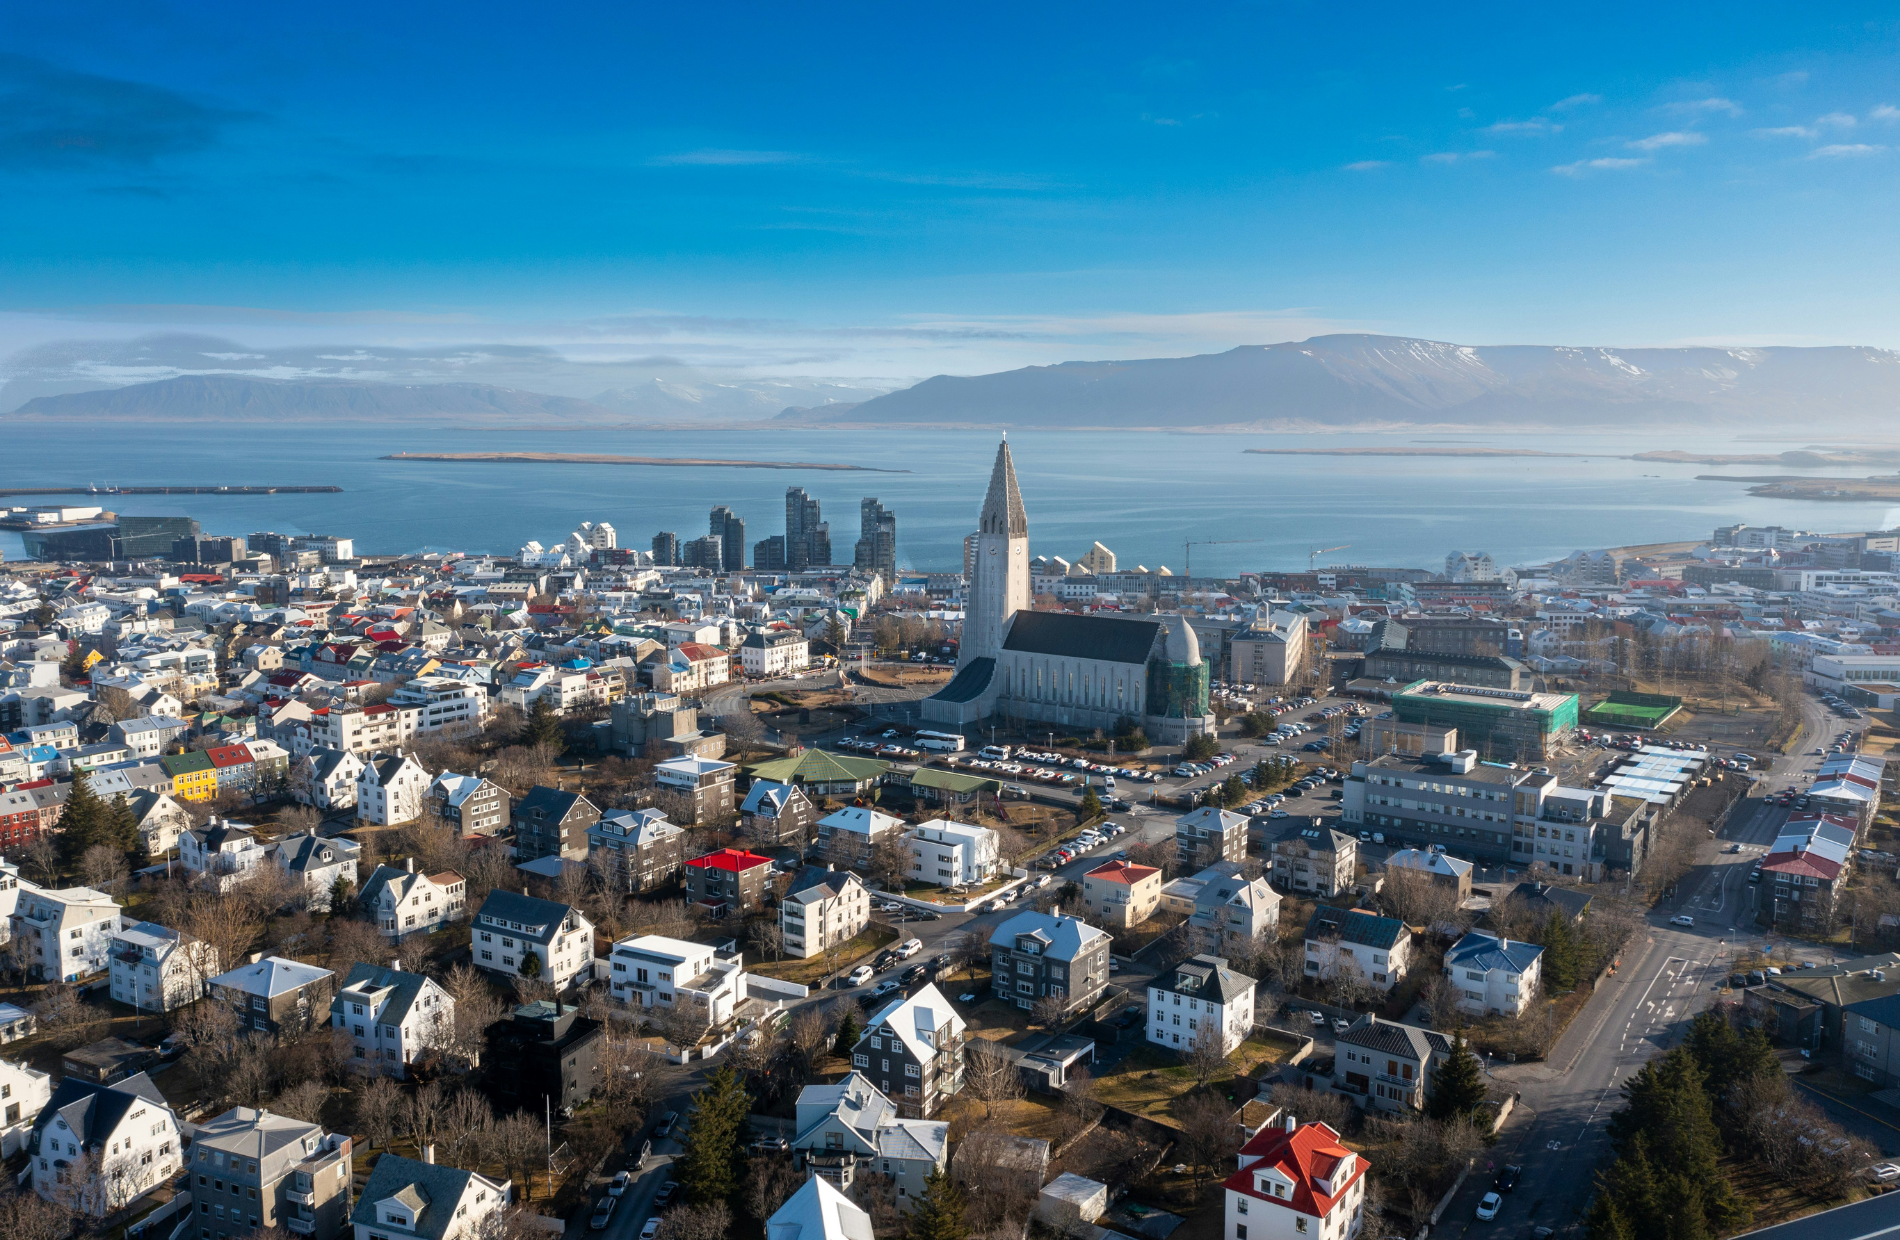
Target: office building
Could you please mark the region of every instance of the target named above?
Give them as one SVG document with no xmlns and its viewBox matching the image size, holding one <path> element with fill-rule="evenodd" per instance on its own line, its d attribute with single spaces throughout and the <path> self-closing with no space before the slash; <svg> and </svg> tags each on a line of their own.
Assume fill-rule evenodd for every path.
<svg viewBox="0 0 1900 1240">
<path fill-rule="evenodd" d="M 1544 759 L 1557 737 L 1578 727 L 1578 702 L 1575 694 L 1533 692 L 1478 687 L 1446 681 L 1421 680 L 1393 693 L 1393 711 L 1401 722 L 1455 727 L 1466 744 L 1491 761 L 1523 761 Z"/>
<path fill-rule="evenodd" d="M 721 505 L 710 510 L 709 536 L 718 539 L 721 544 L 722 567 L 726 571 L 736 571 L 745 567 L 745 522 L 728 507 Z"/>
<path fill-rule="evenodd" d="M 874 497 L 865 497 L 860 504 L 860 535 L 855 548 L 854 565 L 861 570 L 878 574 L 888 586 L 896 581 L 896 557 L 895 552 L 896 516 Z"/>
<path fill-rule="evenodd" d="M 652 541 L 652 557 L 655 566 L 671 566 L 678 565 L 680 561 L 680 542 L 676 533 L 663 531 L 655 534 Z"/>
<path fill-rule="evenodd" d="M 828 566 L 831 562 L 831 554 L 828 524 L 822 521 L 819 501 L 810 497 L 802 488 L 792 487 L 786 493 L 786 526 L 785 539 L 786 569 L 794 572 L 815 566 Z"/>
</svg>

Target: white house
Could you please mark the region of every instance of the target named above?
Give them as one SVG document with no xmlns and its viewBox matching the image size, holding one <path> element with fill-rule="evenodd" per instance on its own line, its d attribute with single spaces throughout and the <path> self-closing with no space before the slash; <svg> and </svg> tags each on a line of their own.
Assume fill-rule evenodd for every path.
<svg viewBox="0 0 1900 1240">
<path fill-rule="evenodd" d="M 181 720 L 164 716 L 147 715 L 122 720 L 111 725 L 111 735 L 124 743 L 136 758 L 155 758 L 161 755 L 170 742 L 189 732 L 189 725 Z"/>
<path fill-rule="evenodd" d="M 40 1114 L 51 1097 L 52 1085 L 50 1074 L 30 1068 L 24 1061 L 16 1064 L 0 1060 L 0 1157 L 10 1158 L 22 1148 Z"/>
<path fill-rule="evenodd" d="M 18 865 L 7 861 L 0 856 L 0 943 L 7 942 L 12 933 L 11 917 L 17 906 L 22 890 L 33 891 L 41 890 L 37 885 L 20 877 Z M 10 1040 L 0 1033 L 0 1042 Z"/>
<path fill-rule="evenodd" d="M 353 966 L 331 1004 L 333 1026 L 352 1037 L 355 1061 L 366 1069 L 401 1078 L 419 1053 L 446 1045 L 454 1032 L 454 1000 L 430 977 L 360 962 Z"/>
<path fill-rule="evenodd" d="M 480 730 L 492 713 L 492 700 L 483 686 L 437 675 L 423 675 L 411 679 L 393 692 L 388 699 L 393 705 L 419 709 L 417 731 L 422 734 L 446 733 L 453 736 L 471 734 Z"/>
<path fill-rule="evenodd" d="M 395 825 L 420 819 L 431 780 L 428 772 L 411 753 L 375 754 L 363 767 L 356 780 L 356 807 L 359 821 L 373 825 Z"/>
<path fill-rule="evenodd" d="M 1290 1114 L 1283 1125 L 1264 1127 L 1243 1146 L 1238 1156 L 1238 1170 L 1223 1182 L 1225 1205 L 1223 1240 L 1356 1240 L 1363 1228 L 1367 1162 L 1339 1142 L 1339 1134 L 1323 1123 L 1300 1124 Z"/>
<path fill-rule="evenodd" d="M 766 1240 L 873 1240 L 873 1228 L 869 1214 L 822 1176 L 814 1176 L 806 1181 L 766 1222 Z"/>
<path fill-rule="evenodd" d="M 363 760 L 352 750 L 317 746 L 293 762 L 289 784 L 291 795 L 300 802 L 327 811 L 352 808 L 355 804 L 358 778 L 364 769 Z"/>
<path fill-rule="evenodd" d="M 1239 943 L 1253 944 L 1269 940 L 1277 930 L 1282 897 L 1262 878 L 1247 879 L 1242 863 L 1222 860 L 1192 877 L 1201 884 L 1195 895 L 1190 924 L 1204 944 L 1217 954 L 1226 947 Z"/>
<path fill-rule="evenodd" d="M 780 906 L 782 939 L 786 954 L 806 959 L 849 941 L 868 926 L 871 902 L 862 881 L 854 872 L 829 866 L 806 866 L 795 877 Z"/>
<path fill-rule="evenodd" d="M 861 860 L 868 857 L 871 846 L 893 833 L 902 831 L 904 825 L 903 820 L 867 807 L 851 806 L 835 811 L 817 822 L 820 845 L 828 850 L 834 846 L 834 841 L 843 841 L 838 846 L 847 847 L 850 854 Z"/>
<path fill-rule="evenodd" d="M 897 1106 L 855 1070 L 835 1084 L 805 1086 L 797 1096 L 792 1149 L 802 1168 L 842 1189 L 849 1189 L 860 1171 L 891 1177 L 899 1210 L 909 1211 L 932 1170 L 947 1170 L 948 1124 L 944 1121 L 899 1118 Z"/>
<path fill-rule="evenodd" d="M 280 869 L 303 883 L 311 910 L 327 912 L 330 908 L 331 894 L 338 879 L 344 879 L 353 886 L 357 883 L 360 845 L 344 837 L 327 838 L 306 832 L 287 836 L 275 842 L 269 849 L 270 857 Z"/>
<path fill-rule="evenodd" d="M 474 1172 L 385 1153 L 378 1162 L 363 1189 L 350 1216 L 354 1240 L 461 1240 L 484 1233 L 510 1200 L 510 1182 L 491 1180 Z M 432 1157 L 433 1146 L 424 1151 Z"/>
<path fill-rule="evenodd" d="M 1157 976 L 1148 988 L 1150 1020 L 1147 1039 L 1154 1044 L 1185 1053 L 1208 1041 L 1215 1041 L 1224 1056 L 1237 1049 L 1253 1029 L 1257 980 L 1230 969 L 1225 958 L 1201 953 Z"/>
<path fill-rule="evenodd" d="M 803 670 L 809 666 L 809 640 L 799 631 L 787 629 L 749 634 L 740 645 L 741 665 L 745 675 L 757 677 L 775 677 Z"/>
<path fill-rule="evenodd" d="M 428 933 L 459 918 L 466 911 L 466 880 L 455 871 L 445 871 L 432 875 L 417 873 L 413 856 L 402 867 L 379 865 L 364 882 L 359 897 L 359 903 L 385 937 L 399 938 L 412 933 Z"/>
<path fill-rule="evenodd" d="M 180 861 L 188 872 L 216 883 L 218 890 L 227 892 L 235 884 L 249 881 L 268 858 L 268 848 L 253 835 L 247 825 L 213 817 L 204 827 L 182 833 L 179 838 Z"/>
<path fill-rule="evenodd" d="M 177 1118 L 151 1079 L 142 1073 L 106 1086 L 69 1075 L 60 1081 L 40 1113 L 26 1142 L 33 1189 L 46 1199 L 72 1203 L 83 1212 L 99 1218 L 111 1213 L 177 1173 L 182 1167 L 182 1134 Z"/>
<path fill-rule="evenodd" d="M 583 914 L 567 905 L 503 890 L 493 890 L 471 923 L 472 954 L 477 968 L 509 978 L 535 976 L 562 990 L 577 977 L 591 972 L 593 952 L 593 925 Z M 524 963 L 530 955 L 537 960 L 532 967 Z"/>
<path fill-rule="evenodd" d="M 613 998 L 628 1005 L 664 1010 L 683 1004 L 694 1004 L 705 1016 L 709 1025 L 717 1026 L 730 1018 L 744 995 L 744 972 L 740 955 L 724 956 L 711 946 L 655 935 L 636 935 L 615 942 L 610 958 L 610 992 Z"/>
<path fill-rule="evenodd" d="M 1315 911 L 1304 934 L 1305 975 L 1329 982 L 1343 968 L 1357 968 L 1378 991 L 1386 992 L 1403 979 L 1410 964 L 1411 934 L 1402 921 L 1361 910 L 1349 910 L 1320 905 Z"/>
<path fill-rule="evenodd" d="M 999 834 L 991 829 L 934 818 L 920 825 L 903 836 L 913 855 L 912 877 L 916 880 L 945 887 L 968 886 L 987 882 L 996 876 L 999 866 Z"/>
<path fill-rule="evenodd" d="M 121 928 L 121 909 L 107 894 L 85 887 L 45 890 L 23 886 L 11 921 L 13 938 L 20 943 L 20 958 L 29 974 L 42 980 L 73 980 L 107 969 L 112 941 Z"/>
<path fill-rule="evenodd" d="M 156 923 L 126 920 L 112 942 L 110 957 L 110 997 L 144 1012 L 166 1012 L 193 1002 L 206 995 L 208 979 L 221 970 L 216 951 L 206 943 Z"/>
<path fill-rule="evenodd" d="M 1527 942 L 1504 939 L 1483 931 L 1471 930 L 1445 954 L 1443 971 L 1459 990 L 1459 1009 L 1476 1015 L 1499 1014 L 1514 1016 L 1523 1014 L 1540 986 L 1543 947 Z"/>
</svg>

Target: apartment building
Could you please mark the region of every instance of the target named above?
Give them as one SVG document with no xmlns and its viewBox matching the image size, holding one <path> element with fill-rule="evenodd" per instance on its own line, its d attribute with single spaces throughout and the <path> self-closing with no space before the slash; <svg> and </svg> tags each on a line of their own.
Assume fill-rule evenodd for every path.
<svg viewBox="0 0 1900 1240">
<path fill-rule="evenodd" d="M 1477 1016 L 1502 1014 L 1508 1016 L 1521 1016 L 1539 991 L 1543 947 L 1531 943 L 1506 939 L 1483 931 L 1472 930 L 1445 953 L 1443 972 L 1459 990 L 1459 1009 Z"/>
<path fill-rule="evenodd" d="M 166 1012 L 199 1000 L 206 995 L 208 979 L 220 971 L 216 950 L 208 944 L 157 923 L 125 920 L 111 943 L 109 967 L 109 992 L 113 999 L 143 1012 Z"/>
<path fill-rule="evenodd" d="M 1213 1042 L 1225 1056 L 1239 1047 L 1253 1029 L 1257 980 L 1231 969 L 1226 958 L 1202 952 L 1159 974 L 1148 988 L 1149 1023 L 1147 1041 L 1185 1054 L 1201 1044 Z"/>
<path fill-rule="evenodd" d="M 432 781 L 426 793 L 425 814 L 465 837 L 499 835 L 507 828 L 511 814 L 511 799 L 507 791 L 493 781 L 477 775 L 464 775 L 444 771 Z"/>
<path fill-rule="evenodd" d="M 377 753 L 368 758 L 357 780 L 356 805 L 358 820 L 368 825 L 387 826 L 416 821 L 421 819 L 430 782 L 429 773 L 413 755 L 405 753 L 385 754 Z"/>
<path fill-rule="evenodd" d="M 700 825 L 724 822 L 734 813 L 735 805 L 734 782 L 738 767 L 734 764 L 715 759 L 688 755 L 657 763 L 654 768 L 654 777 L 659 787 L 691 799 L 691 815 L 687 823 Z"/>
<path fill-rule="evenodd" d="M 405 707 L 386 702 L 368 706 L 353 704 L 315 709 L 310 720 L 296 724 L 289 746 L 293 756 L 301 756 L 319 748 L 346 750 L 365 758 L 377 752 L 397 752 L 418 734 L 422 711 L 415 707 Z"/>
<path fill-rule="evenodd" d="M 1244 861 L 1246 854 L 1248 817 L 1209 805 L 1176 818 L 1176 844 L 1178 861 L 1184 868 L 1199 869 L 1221 860 Z"/>
<path fill-rule="evenodd" d="M 485 1062 L 510 1065 L 510 1071 L 487 1073 L 483 1085 L 500 1112 L 524 1109 L 531 1115 L 577 1107 L 588 1100 L 598 1081 L 598 1055 L 606 1036 L 603 1022 L 583 1015 L 581 1007 L 563 1004 L 559 1000 L 531 1002 L 514 1009 L 509 1018 L 490 1025 L 485 1032 Z"/>
<path fill-rule="evenodd" d="M 1247 878 L 1243 864 L 1223 860 L 1193 876 L 1198 885 L 1188 923 L 1191 934 L 1207 951 L 1217 954 L 1231 950 L 1252 952 L 1260 943 L 1272 941 L 1277 933 L 1281 898 L 1263 878 Z"/>
<path fill-rule="evenodd" d="M 1105 932 L 1058 911 L 1047 913 L 1025 911 L 1003 921 L 990 936 L 994 996 L 1028 1011 L 1044 998 L 1061 999 L 1065 1016 L 1082 1011 L 1099 999 L 1108 982 L 1111 939 Z"/>
<path fill-rule="evenodd" d="M 291 767 L 289 785 L 293 799 L 327 812 L 354 808 L 356 801 L 357 780 L 364 768 L 364 760 L 352 751 L 320 746 L 295 759 Z"/>
<path fill-rule="evenodd" d="M 352 1141 L 348 1135 L 326 1133 L 320 1125 L 241 1105 L 199 1125 L 193 1142 L 190 1163 L 193 1216 L 184 1233 L 205 1240 L 233 1240 L 276 1227 L 317 1240 L 335 1240 L 344 1230 L 350 1207 Z"/>
<path fill-rule="evenodd" d="M 1358 840 L 1350 834 L 1320 826 L 1303 826 L 1294 829 L 1270 845 L 1268 876 L 1274 885 L 1284 890 L 1320 898 L 1332 898 L 1350 890 L 1356 880 Z"/>
<path fill-rule="evenodd" d="M 400 1078 L 407 1076 L 410 1064 L 430 1051 L 448 1046 L 454 1031 L 454 999 L 431 978 L 395 968 L 359 962 L 353 965 L 330 1004 L 331 1025 L 352 1039 L 355 1064 L 361 1069 Z"/>
<path fill-rule="evenodd" d="M 84 1214 L 103 1219 L 178 1173 L 182 1166 L 182 1131 L 179 1121 L 150 1077 L 142 1072 L 112 1084 L 100 1084 L 70 1075 L 62 1078 L 38 1116 L 27 1139 L 28 1169 L 34 1191 L 47 1200 L 68 1203 Z"/>
<path fill-rule="evenodd" d="M 1084 874 L 1082 887 L 1084 905 L 1095 920 L 1117 929 L 1131 928 L 1145 922 L 1160 907 L 1163 870 L 1126 861 L 1110 861 Z"/>
<path fill-rule="evenodd" d="M 1341 968 L 1357 968 L 1378 991 L 1386 992 L 1403 979 L 1410 965 L 1412 936 L 1402 921 L 1363 910 L 1319 906 L 1311 917 L 1304 936 L 1306 976 L 1324 981 L 1333 979 Z"/>
<path fill-rule="evenodd" d="M 853 872 L 828 866 L 806 866 L 797 873 L 780 904 L 780 925 L 784 950 L 790 956 L 806 959 L 851 941 L 869 925 L 871 902 L 862 880 Z"/>
<path fill-rule="evenodd" d="M 754 779 L 740 808 L 742 837 L 761 846 L 803 845 L 808 839 L 817 817 L 816 809 L 804 792 L 795 786 L 764 779 Z"/>
<path fill-rule="evenodd" d="M 655 935 L 636 935 L 617 941 L 610 955 L 609 987 L 612 998 L 626 1005 L 664 1011 L 688 1005 L 705 1017 L 707 1025 L 718 1025 L 730 1019 L 744 996 L 744 971 L 740 954 L 724 954 L 711 946 Z"/>
<path fill-rule="evenodd" d="M 72 981 L 109 969 L 112 941 L 122 928 L 121 908 L 104 893 L 84 887 L 51 890 L 22 886 L 10 921 L 12 940 L 20 945 L 16 955 L 31 978 Z"/>
<path fill-rule="evenodd" d="M 889 1177 L 899 1211 L 908 1211 L 924 1190 L 924 1183 L 932 1171 L 948 1168 L 948 1124 L 940 1121 L 900 1118 L 896 1104 L 855 1069 L 837 1083 L 806 1085 L 796 1098 L 792 1151 L 801 1169 L 841 1189 L 849 1189 L 862 1172 Z"/>
<path fill-rule="evenodd" d="M 861 865 L 868 860 L 872 847 L 882 840 L 903 831 L 905 825 L 903 820 L 865 806 L 849 806 L 833 812 L 817 822 L 819 845 L 827 857 Z"/>
<path fill-rule="evenodd" d="M 211 999 L 229 1005 L 238 1015 L 243 1026 L 253 1030 L 274 1033 L 301 1033 L 325 1022 L 336 978 L 332 971 L 279 956 L 261 957 L 210 979 Z"/>
<path fill-rule="evenodd" d="M 384 937 L 398 939 L 413 933 L 429 933 L 460 918 L 466 911 L 466 880 L 453 870 L 429 874 L 415 872 L 415 859 L 410 856 L 402 867 L 379 865 L 364 882 L 357 901 Z"/>
<path fill-rule="evenodd" d="M 587 829 L 587 861 L 613 888 L 630 893 L 649 891 L 673 882 L 684 870 L 686 833 L 669 821 L 659 809 L 611 810 Z"/>
<path fill-rule="evenodd" d="M 934 984 L 926 984 L 909 997 L 896 999 L 867 1019 L 866 1030 L 852 1049 L 852 1067 L 896 1104 L 902 1118 L 928 1118 L 962 1088 L 965 1023 Z"/>
<path fill-rule="evenodd" d="M 998 833 L 992 829 L 933 818 L 903 836 L 913 856 L 912 876 L 914 880 L 946 887 L 972 886 L 988 882 L 997 877 L 1000 867 Z"/>
<path fill-rule="evenodd" d="M 770 859 L 741 849 L 723 848 L 685 862 L 686 887 L 688 899 L 709 909 L 745 912 L 760 908 L 775 872 Z"/>
<path fill-rule="evenodd" d="M 507 979 L 522 977 L 538 978 L 551 984 L 557 992 L 591 970 L 593 951 L 593 925 L 584 915 L 570 906 L 504 890 L 491 891 L 473 921 L 471 933 L 474 966 Z"/>
<path fill-rule="evenodd" d="M 809 666 L 809 641 L 803 633 L 792 629 L 750 633 L 740 644 L 741 667 L 746 676 L 762 678 L 773 678 L 804 670 Z"/>
<path fill-rule="evenodd" d="M 492 714 L 492 700 L 483 686 L 444 676 L 422 675 L 407 681 L 390 694 L 387 703 L 399 709 L 416 710 L 416 732 L 422 736 L 440 735 L 457 736 L 470 735 L 481 730 Z"/>
<path fill-rule="evenodd" d="M 577 861 L 586 858 L 589 830 L 601 817 L 601 811 L 579 793 L 569 793 L 562 789 L 536 785 L 514 806 L 512 817 L 516 835 L 515 854 L 517 862 L 555 856 Z"/>
</svg>

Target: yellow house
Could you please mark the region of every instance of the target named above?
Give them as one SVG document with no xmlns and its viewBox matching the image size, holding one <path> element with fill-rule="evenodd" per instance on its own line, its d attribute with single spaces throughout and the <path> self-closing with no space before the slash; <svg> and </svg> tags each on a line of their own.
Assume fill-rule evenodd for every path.
<svg viewBox="0 0 1900 1240">
<path fill-rule="evenodd" d="M 1111 861 L 1084 874 L 1083 898 L 1086 908 L 1105 926 L 1121 929 L 1137 926 L 1154 914 L 1161 902 L 1163 882 L 1161 869 L 1123 861 Z"/>
<path fill-rule="evenodd" d="M 187 801 L 202 801 L 214 799 L 218 792 L 217 769 L 206 752 L 191 751 L 186 753 L 162 756 L 159 760 L 161 767 L 173 780 L 172 796 Z"/>
</svg>

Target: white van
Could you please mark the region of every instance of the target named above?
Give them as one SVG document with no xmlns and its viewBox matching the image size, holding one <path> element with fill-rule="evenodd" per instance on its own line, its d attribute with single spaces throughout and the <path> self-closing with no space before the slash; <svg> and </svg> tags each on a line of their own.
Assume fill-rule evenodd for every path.
<svg viewBox="0 0 1900 1240">
<path fill-rule="evenodd" d="M 979 756 L 986 759 L 1001 761 L 1007 760 L 1011 755 L 1012 751 L 1010 746 L 998 746 L 993 745 L 983 747 L 979 752 Z"/>
</svg>

